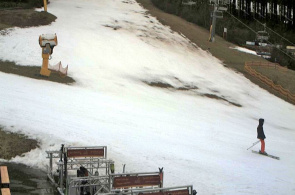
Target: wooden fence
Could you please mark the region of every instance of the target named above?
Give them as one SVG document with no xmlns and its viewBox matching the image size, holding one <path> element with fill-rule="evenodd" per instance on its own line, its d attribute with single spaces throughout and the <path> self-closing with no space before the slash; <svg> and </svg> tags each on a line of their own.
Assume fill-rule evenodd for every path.
<svg viewBox="0 0 295 195">
<path fill-rule="evenodd" d="M 247 61 L 249 62 L 245 62 L 245 66 L 259 66 L 267 68 L 272 68 L 277 69 L 281 71 L 287 72 L 288 70 L 288 68 L 284 67 L 283 67 L 277 63 L 266 62 L 256 61 Z"/>
<path fill-rule="evenodd" d="M 10 182 L 8 172 L 7 166 L 0 166 L 0 182 L 1 194 L 4 195 L 11 195 L 9 187 Z"/>
<path fill-rule="evenodd" d="M 245 70 L 251 75 L 257 78 L 278 92 L 282 95 L 286 97 L 286 99 L 294 103 L 295 103 L 295 95 L 293 94 L 288 90 L 284 88 L 280 85 L 276 85 L 272 80 L 263 75 L 252 68 L 250 67 L 253 66 L 261 66 L 271 68 L 276 68 L 285 71 L 286 68 L 282 67 L 279 65 L 275 63 L 253 62 L 245 62 Z"/>
</svg>

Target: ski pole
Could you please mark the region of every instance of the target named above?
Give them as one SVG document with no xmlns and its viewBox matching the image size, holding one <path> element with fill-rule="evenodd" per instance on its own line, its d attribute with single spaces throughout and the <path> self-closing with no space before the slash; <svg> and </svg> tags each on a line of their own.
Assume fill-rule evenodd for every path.
<svg viewBox="0 0 295 195">
<path fill-rule="evenodd" d="M 260 140 L 256 141 L 258 142 L 254 142 L 252 146 L 247 149 L 247 150 L 251 148 L 260 142 Z"/>
</svg>

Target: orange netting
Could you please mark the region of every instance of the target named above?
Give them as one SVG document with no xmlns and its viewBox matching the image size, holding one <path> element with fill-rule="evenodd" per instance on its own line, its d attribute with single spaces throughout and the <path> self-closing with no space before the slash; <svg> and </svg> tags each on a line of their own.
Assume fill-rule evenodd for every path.
<svg viewBox="0 0 295 195">
<path fill-rule="evenodd" d="M 57 63 L 57 64 L 52 66 L 52 65 L 49 64 L 49 65 L 48 69 L 54 71 L 58 72 L 62 75 L 66 76 L 67 74 L 68 68 L 68 64 L 64 69 L 62 66 L 61 62 Z"/>
<path fill-rule="evenodd" d="M 284 67 L 283 68 L 280 64 L 276 63 L 267 62 L 255 61 L 248 61 L 250 62 L 245 62 L 245 66 L 260 66 L 269 68 L 273 68 L 284 71 L 288 71 L 288 68 Z"/>
<path fill-rule="evenodd" d="M 295 104 L 295 95 L 291 94 L 291 93 L 289 90 L 285 89 L 280 85 L 278 85 L 274 84 L 272 80 L 263 75 L 250 67 L 253 66 L 260 66 L 275 67 L 281 69 L 287 69 L 275 63 L 271 63 L 253 62 L 246 62 L 245 65 L 245 70 L 251 75 L 259 79 L 266 84 L 278 92 L 283 95 L 289 100 L 294 102 Z"/>
</svg>

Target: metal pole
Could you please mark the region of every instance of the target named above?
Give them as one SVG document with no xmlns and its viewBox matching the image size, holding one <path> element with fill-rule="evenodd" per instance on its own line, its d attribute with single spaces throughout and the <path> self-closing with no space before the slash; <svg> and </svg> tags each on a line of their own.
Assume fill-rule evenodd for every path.
<svg viewBox="0 0 295 195">
<path fill-rule="evenodd" d="M 64 175 L 63 168 L 63 162 L 62 164 L 63 156 L 64 148 L 64 144 L 61 145 L 60 155 L 60 159 L 59 163 L 60 169 L 59 168 L 60 174 L 60 187 L 63 192 L 63 173 Z"/>
<path fill-rule="evenodd" d="M 257 140 L 259 141 L 252 143 L 254 144 L 247 149 L 247 150 L 251 148 L 260 142 L 260 140 Z"/>
<path fill-rule="evenodd" d="M 216 15 L 217 7 L 218 6 L 214 5 L 213 17 L 212 24 L 211 38 L 211 42 L 214 42 L 215 40 L 215 35 L 216 21 Z"/>
<path fill-rule="evenodd" d="M 53 169 L 52 165 L 53 167 L 52 162 L 52 155 L 54 154 L 50 153 L 50 174 L 52 177 L 52 167 Z"/>
<path fill-rule="evenodd" d="M 106 162 L 106 175 L 110 174 L 109 173 L 109 169 L 110 163 L 108 162 Z"/>
<path fill-rule="evenodd" d="M 105 147 L 105 157 L 107 160 L 107 147 Z"/>
<path fill-rule="evenodd" d="M 65 184 L 66 191 L 66 195 L 68 195 L 68 194 L 67 187 L 68 189 L 67 180 L 67 173 L 68 175 L 67 170 L 67 156 L 64 152 L 64 174 L 65 182 L 66 186 Z"/>
<path fill-rule="evenodd" d="M 109 190 L 113 189 L 112 188 L 112 183 L 111 185 L 112 180 L 112 176 L 110 174 L 108 179 L 109 181 Z"/>
<path fill-rule="evenodd" d="M 212 23 L 210 31 L 211 35 L 210 33 L 210 37 L 209 41 L 211 42 L 214 42 L 215 40 L 215 35 L 216 21 L 216 17 L 217 7 L 215 3 L 214 6 L 214 11 L 212 13 Z"/>
<path fill-rule="evenodd" d="M 64 175 L 63 170 L 63 165 L 61 161 L 60 162 L 60 187 L 62 191 L 63 189 L 63 173 Z"/>
</svg>

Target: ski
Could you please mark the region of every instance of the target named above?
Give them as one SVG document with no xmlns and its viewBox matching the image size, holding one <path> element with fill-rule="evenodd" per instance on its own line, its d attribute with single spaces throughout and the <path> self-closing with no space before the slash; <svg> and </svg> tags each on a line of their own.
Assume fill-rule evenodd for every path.
<svg viewBox="0 0 295 195">
<path fill-rule="evenodd" d="M 269 157 L 275 159 L 280 160 L 280 158 L 276 156 L 268 154 L 262 154 L 257 151 L 252 150 L 252 152 L 258 154 Z"/>
</svg>

